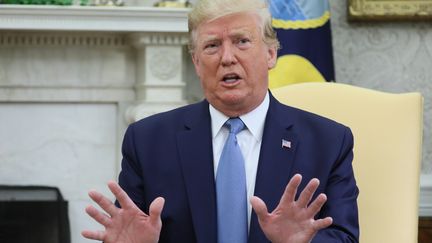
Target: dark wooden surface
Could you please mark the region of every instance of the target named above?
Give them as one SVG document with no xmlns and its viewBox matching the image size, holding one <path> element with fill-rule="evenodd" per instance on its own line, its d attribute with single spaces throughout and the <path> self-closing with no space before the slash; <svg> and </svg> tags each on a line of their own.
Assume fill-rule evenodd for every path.
<svg viewBox="0 0 432 243">
<path fill-rule="evenodd" d="M 419 226 L 418 239 L 418 243 L 432 243 L 432 217 L 420 217 L 419 220 Z"/>
</svg>

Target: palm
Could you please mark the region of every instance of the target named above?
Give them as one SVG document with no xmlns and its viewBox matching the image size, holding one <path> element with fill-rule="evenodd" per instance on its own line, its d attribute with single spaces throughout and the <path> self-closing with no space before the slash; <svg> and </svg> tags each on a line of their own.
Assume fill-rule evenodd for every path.
<svg viewBox="0 0 432 243">
<path fill-rule="evenodd" d="M 121 209 L 116 216 L 115 222 L 113 218 L 112 225 L 109 225 L 106 229 L 106 235 L 105 242 L 127 243 L 140 242 L 146 242 L 146 238 L 158 238 L 161 227 L 161 223 L 154 225 L 150 222 L 149 217 L 140 210 L 139 209 L 131 210 L 125 210 Z"/>
<path fill-rule="evenodd" d="M 153 243 L 158 241 L 162 223 L 160 217 L 164 202 L 164 198 L 158 198 L 154 200 L 150 206 L 149 215 L 146 214 L 140 210 L 117 184 L 112 182 L 108 185 L 110 189 L 116 197 L 122 207 L 123 208 L 118 208 L 108 199 L 98 192 L 90 192 L 89 195 L 104 211 L 108 213 L 110 217 L 100 212 L 90 205 L 86 210 L 89 215 L 105 227 L 105 231 L 83 231 L 83 236 L 90 239 L 105 241 L 105 243 Z"/>
<path fill-rule="evenodd" d="M 320 195 L 309 205 L 312 196 L 319 184 L 318 180 L 312 180 L 301 193 L 299 198 L 296 202 L 294 199 L 297 189 L 302 177 L 296 174 L 288 184 L 279 204 L 273 212 L 268 213 L 265 203 L 257 197 L 252 198 L 252 205 L 257 214 L 260 225 L 267 238 L 274 243 L 305 243 L 310 242 L 318 230 L 328 227 L 332 223 L 332 219 L 330 218 L 315 220 L 314 217 L 319 211 L 326 200 L 325 195 Z"/>
<path fill-rule="evenodd" d="M 313 221 L 307 218 L 306 215 L 305 209 L 300 209 L 296 212 L 296 205 L 290 205 L 289 208 L 279 207 L 274 210 L 270 215 L 269 213 L 269 218 L 265 222 L 259 221 L 262 227 L 267 236 L 274 236 L 271 242 L 283 242 L 283 239 L 285 239 L 289 242 L 306 242 L 313 237 L 314 233 L 313 226 L 312 227 Z"/>
</svg>

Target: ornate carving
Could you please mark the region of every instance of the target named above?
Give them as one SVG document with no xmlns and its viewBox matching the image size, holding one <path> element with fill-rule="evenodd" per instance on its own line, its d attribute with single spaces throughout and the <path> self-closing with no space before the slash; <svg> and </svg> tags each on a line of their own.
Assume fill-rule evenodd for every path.
<svg viewBox="0 0 432 243">
<path fill-rule="evenodd" d="M 188 43 L 188 38 L 187 34 L 181 33 L 136 33 L 138 34 L 134 34 L 130 35 L 130 40 L 135 47 L 141 47 L 145 45 L 187 45 Z"/>
<path fill-rule="evenodd" d="M 349 0 L 348 17 L 351 20 L 421 20 L 432 19 L 432 1 L 428 0 L 398 0 L 400 1 L 392 0 Z"/>
<path fill-rule="evenodd" d="M 9 32 L 0 32 L 0 46 L 74 46 L 115 47 L 123 47 L 127 46 L 125 38 L 123 35 L 108 34 L 104 33 L 97 34 L 79 33 L 81 34 L 61 33 L 56 33 L 52 32 L 46 33 L 41 32 L 36 33 L 22 32 Z"/>
<path fill-rule="evenodd" d="M 152 74 L 156 77 L 161 80 L 167 80 L 172 78 L 176 76 L 176 74 L 180 71 L 181 61 L 179 54 L 168 49 L 158 48 L 158 52 L 156 52 L 152 55 L 150 64 L 149 64 Z"/>
</svg>

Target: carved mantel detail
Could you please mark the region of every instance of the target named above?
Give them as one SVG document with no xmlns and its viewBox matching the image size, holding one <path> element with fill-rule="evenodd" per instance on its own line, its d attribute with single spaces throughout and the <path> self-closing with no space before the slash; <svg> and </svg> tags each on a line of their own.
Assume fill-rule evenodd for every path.
<svg viewBox="0 0 432 243">
<path fill-rule="evenodd" d="M 34 46 L 72 46 L 103 47 L 108 47 L 115 48 L 128 46 L 127 39 L 124 35 L 120 35 L 113 33 L 91 33 L 81 32 L 77 33 L 65 32 L 50 32 L 46 31 L 42 32 L 37 32 L 15 31 L 9 30 L 7 31 L 0 31 L 0 46 L 9 47 L 25 46 L 29 47 Z"/>
<path fill-rule="evenodd" d="M 131 44 L 136 47 L 139 47 L 143 45 L 187 45 L 188 43 L 188 37 L 187 33 L 165 33 L 149 32 L 149 33 L 142 34 L 144 33 L 139 33 L 131 34 L 130 37 Z"/>
<path fill-rule="evenodd" d="M 31 70 L 35 66 L 47 67 L 35 76 L 28 74 L 29 78 L 22 79 L 17 66 L 0 59 L 0 63 L 6 64 L 0 71 L 0 100 L 11 101 L 23 101 L 27 99 L 34 101 L 60 100 L 69 101 L 111 101 L 134 100 L 135 105 L 126 111 L 126 120 L 131 122 L 144 116 L 174 108 L 186 103 L 184 98 L 185 80 L 184 55 L 188 41 L 187 30 L 187 9 L 154 8 L 150 7 L 119 7 L 113 8 L 101 7 L 0 5 L 0 54 L 14 56 L 20 55 L 45 56 L 55 55 L 62 64 L 55 63 L 58 68 L 50 70 L 53 65 L 49 59 L 46 65 L 40 57 L 27 62 Z M 63 78 L 58 81 L 53 77 L 61 75 L 72 76 L 69 82 Z M 6 71 L 6 65 L 16 66 Z M 79 65 L 70 68 L 66 65 Z M 61 88 L 61 93 L 55 90 Z M 82 93 L 88 93 L 83 98 Z M 30 90 L 29 87 L 38 87 Z M 66 71 L 61 73 L 63 67 Z"/>
<path fill-rule="evenodd" d="M 184 61 L 185 51 L 185 47 L 188 41 L 187 33 L 136 33 L 129 36 L 130 41 L 137 51 L 137 58 L 136 67 L 137 71 L 136 84 L 135 88 L 136 92 L 137 105 L 128 109 L 126 116 L 128 121 L 134 121 L 149 115 L 174 108 L 186 104 L 184 90 L 186 83 L 184 79 L 186 70 Z"/>
<path fill-rule="evenodd" d="M 154 77 L 158 78 L 160 80 L 165 81 L 174 78 L 176 74 L 180 71 L 181 63 L 181 57 L 178 52 L 173 52 L 168 49 L 159 48 L 159 52 L 153 54 L 150 58 L 152 60 L 149 64 L 149 68 Z"/>
</svg>

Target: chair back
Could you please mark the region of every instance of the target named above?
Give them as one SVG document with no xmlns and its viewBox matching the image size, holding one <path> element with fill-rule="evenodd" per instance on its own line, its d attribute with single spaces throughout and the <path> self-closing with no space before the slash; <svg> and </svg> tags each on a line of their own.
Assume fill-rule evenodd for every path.
<svg viewBox="0 0 432 243">
<path fill-rule="evenodd" d="M 419 177 L 421 161 L 423 110 L 423 99 L 420 93 L 407 93 L 397 94 L 381 92 L 345 84 L 323 82 L 325 83 L 304 83 L 291 85 L 272 90 L 272 94 L 282 103 L 324 116 L 346 125 L 351 128 L 354 136 L 354 157 L 353 166 L 356 179 L 360 192 L 358 200 L 360 229 L 360 242 L 367 243 L 381 243 L 385 242 L 398 243 L 417 243 L 418 223 Z"/>
</svg>

